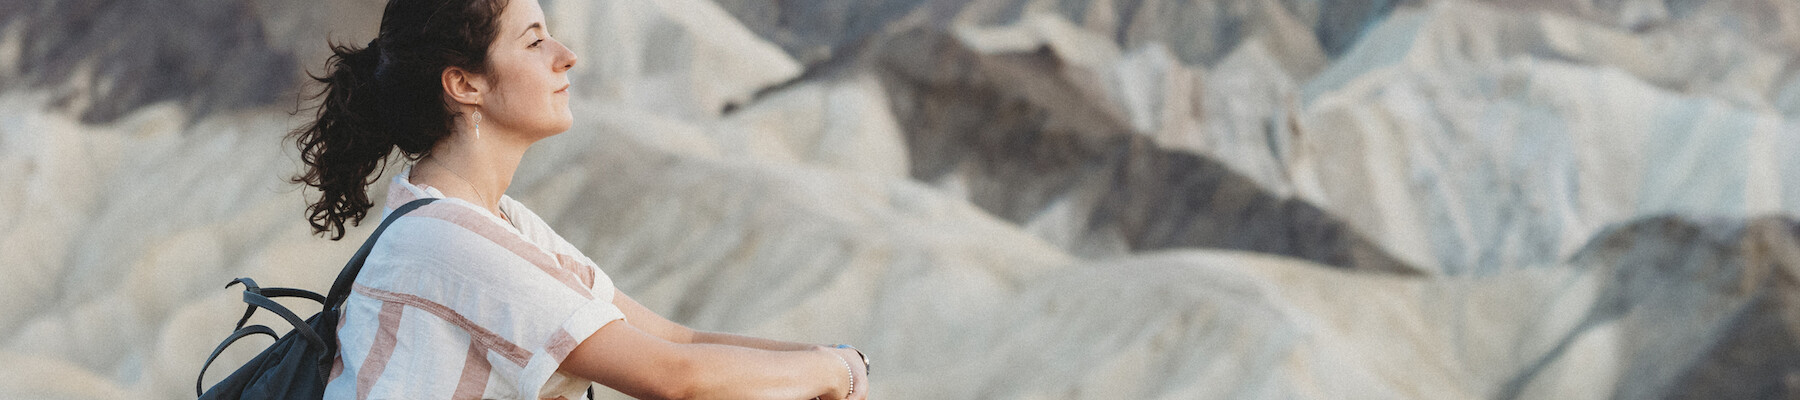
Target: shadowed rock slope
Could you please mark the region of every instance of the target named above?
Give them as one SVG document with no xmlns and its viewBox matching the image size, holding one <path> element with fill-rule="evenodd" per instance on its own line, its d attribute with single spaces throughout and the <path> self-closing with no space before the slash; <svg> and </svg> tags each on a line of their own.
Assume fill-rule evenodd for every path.
<svg viewBox="0 0 1800 400">
<path fill-rule="evenodd" d="M 1580 355 L 1570 349 L 1586 337 L 1603 330 L 1617 329 L 1617 364 L 1625 365 L 1612 389 L 1615 398 L 1744 398 L 1773 399 L 1800 396 L 1800 312 L 1800 224 L 1788 217 L 1768 217 L 1745 220 L 1699 220 L 1665 215 L 1608 229 L 1570 261 L 1571 268 L 1593 268 L 1606 282 L 1581 322 L 1545 357 L 1543 365 L 1560 356 L 1560 363 L 1574 364 Z M 1545 369 L 1525 369 L 1497 398 L 1536 398 L 1525 391 L 1524 383 L 1540 377 Z"/>
<path fill-rule="evenodd" d="M 1038 19 L 1022 27 L 1031 43 L 997 43 L 984 37 L 1000 35 L 925 19 L 942 13 L 969 20 L 983 7 L 967 4 L 968 10 L 936 3 L 917 6 L 906 17 L 892 16 L 881 32 L 841 47 L 835 58 L 816 63 L 800 79 L 762 91 L 765 96 L 793 87 L 875 77 L 905 141 L 912 177 L 964 195 L 977 205 L 1084 257 L 1118 256 L 1135 251 L 1185 247 L 1216 247 L 1288 255 L 1353 269 L 1414 274 L 1422 269 L 1396 259 L 1325 209 L 1262 185 L 1209 155 L 1169 146 L 1144 134 L 1128 105 L 1121 105 L 1116 83 L 1138 73 L 1117 66 L 1117 50 L 1070 25 Z M 1094 52 L 1113 52 L 1111 57 L 1093 58 Z M 1198 78 L 1181 82 L 1199 88 Z"/>
<path fill-rule="evenodd" d="M 1375 271 L 1413 272 L 1413 268 L 1393 259 L 1346 225 L 1315 206 L 1265 190 L 1222 163 L 1204 156 L 1166 148 L 1131 131 L 1128 122 L 1088 87 L 1083 66 L 1069 64 L 1048 46 L 1034 52 L 981 55 L 948 35 L 915 30 L 896 35 L 911 42 L 881 45 L 876 70 L 881 71 L 909 146 L 913 177 L 968 194 L 969 200 L 1003 218 L 1025 225 L 1087 256 L 1116 256 L 1134 251 L 1184 247 L 1216 247 L 1288 255 L 1337 266 Z"/>
</svg>

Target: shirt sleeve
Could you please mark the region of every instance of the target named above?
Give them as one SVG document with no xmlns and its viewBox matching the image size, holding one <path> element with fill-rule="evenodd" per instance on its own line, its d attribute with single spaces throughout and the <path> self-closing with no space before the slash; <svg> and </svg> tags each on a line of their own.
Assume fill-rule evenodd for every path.
<svg viewBox="0 0 1800 400">
<path fill-rule="evenodd" d="M 518 398 L 538 398 L 565 359 L 579 343 L 609 323 L 625 316 L 612 302 L 614 291 L 610 280 L 600 276 L 584 279 L 583 275 L 591 265 L 580 265 L 573 257 L 560 257 L 467 205 L 441 201 L 421 208 L 392 224 L 371 255 L 370 268 L 358 280 L 386 286 L 383 290 L 415 298 L 429 312 L 466 332 L 493 362 L 491 370 L 494 383 L 510 386 Z"/>
</svg>

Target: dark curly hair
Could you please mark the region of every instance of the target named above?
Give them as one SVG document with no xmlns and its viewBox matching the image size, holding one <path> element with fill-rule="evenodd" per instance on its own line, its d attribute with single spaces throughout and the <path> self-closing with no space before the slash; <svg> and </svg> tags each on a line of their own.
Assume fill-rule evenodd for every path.
<svg viewBox="0 0 1800 400">
<path fill-rule="evenodd" d="M 384 10 L 378 36 L 364 48 L 332 43 L 333 56 L 328 59 L 326 76 L 308 75 L 324 86 L 311 98 L 324 100 L 317 105 L 315 120 L 290 133 L 307 169 L 291 178 L 291 182 L 316 188 L 322 195 L 307 207 L 308 219 L 316 235 L 329 235 L 331 240 L 340 240 L 345 234 L 345 222 L 358 226 L 373 205 L 365 191 L 384 171 L 395 146 L 405 158 L 416 161 L 452 132 L 458 115 L 444 95 L 440 77 L 445 68 L 456 67 L 475 73 L 486 72 L 487 50 L 497 37 L 498 18 L 509 0 L 390 0 Z"/>
</svg>

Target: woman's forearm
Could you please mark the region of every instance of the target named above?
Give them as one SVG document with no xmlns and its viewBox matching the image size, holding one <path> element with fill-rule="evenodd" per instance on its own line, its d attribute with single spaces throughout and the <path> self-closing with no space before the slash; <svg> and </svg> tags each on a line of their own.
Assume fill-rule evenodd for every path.
<svg viewBox="0 0 1800 400">
<path fill-rule="evenodd" d="M 866 372 L 861 353 L 853 348 L 847 349 L 826 349 L 821 346 L 724 333 L 695 331 L 691 337 L 697 340 L 705 340 L 704 344 L 781 352 L 814 352 L 824 350 L 835 356 L 827 361 L 837 361 L 837 365 L 843 366 L 847 369 L 854 369 L 855 378 L 851 381 L 841 382 L 845 387 L 838 390 L 845 390 L 853 381 L 859 394 L 868 389 Z M 822 398 L 831 398 L 835 395 L 821 395 Z M 844 395 L 848 393 L 836 393 L 836 395 Z"/>
<path fill-rule="evenodd" d="M 564 371 L 611 387 L 633 397 L 655 399 L 798 399 L 818 397 L 836 399 L 846 395 L 852 379 L 850 374 L 860 374 L 860 370 L 847 371 L 840 349 L 829 349 L 817 346 L 798 351 L 771 351 L 731 345 L 678 343 L 662 339 L 638 329 L 626 320 L 609 323 L 573 349 L 559 368 Z"/>
<path fill-rule="evenodd" d="M 616 290 L 613 302 L 627 317 L 633 324 L 641 329 L 671 342 L 693 344 L 717 344 L 776 351 L 796 351 L 810 349 L 814 345 L 723 333 L 694 330 L 668 320 L 646 308 L 628 295 Z"/>
<path fill-rule="evenodd" d="M 793 351 L 772 351 L 725 344 L 700 343 L 681 346 L 693 362 L 685 372 L 691 386 L 688 394 L 695 399 L 795 399 L 819 397 L 836 398 L 843 396 L 850 384 L 846 369 L 839 357 L 817 346 L 807 346 Z"/>
<path fill-rule="evenodd" d="M 564 367 L 577 370 L 578 374 L 640 398 L 814 398 L 835 399 L 847 395 L 852 381 L 858 384 L 857 399 L 864 398 L 866 379 L 860 353 L 843 349 L 827 349 L 821 346 L 724 333 L 693 330 L 655 314 L 622 292 L 616 292 L 613 302 L 628 318 L 605 327 L 575 349 L 573 362 L 565 362 Z M 643 368 L 644 364 L 663 367 Z M 670 365 L 662 360 L 677 361 Z"/>
<path fill-rule="evenodd" d="M 776 351 L 803 351 L 813 349 L 815 345 L 802 343 L 784 341 L 732 334 L 728 333 L 711 332 L 694 330 L 691 343 L 700 344 L 711 344 L 726 345 Z"/>
</svg>

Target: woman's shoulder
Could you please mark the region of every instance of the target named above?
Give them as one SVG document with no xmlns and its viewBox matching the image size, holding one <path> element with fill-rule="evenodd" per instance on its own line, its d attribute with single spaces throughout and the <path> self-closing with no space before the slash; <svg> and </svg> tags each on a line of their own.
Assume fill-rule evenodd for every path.
<svg viewBox="0 0 1800 400">
<path fill-rule="evenodd" d="M 447 250 L 453 248 L 452 244 L 462 241 L 474 240 L 497 241 L 499 235 L 508 234 L 503 226 L 498 226 L 480 211 L 468 206 L 441 199 L 421 206 L 394 220 L 383 234 L 382 240 L 433 243 Z"/>
<path fill-rule="evenodd" d="M 546 250 L 553 253 L 566 253 L 566 242 L 550 225 L 546 220 L 522 203 L 515 200 L 508 196 L 502 196 L 501 207 L 521 235 Z"/>
<path fill-rule="evenodd" d="M 517 239 L 508 238 L 512 234 L 469 207 L 440 200 L 419 207 L 393 220 L 377 239 L 366 260 L 364 269 L 358 281 L 376 287 L 408 293 L 426 293 L 432 287 L 483 280 L 518 263 Z"/>
</svg>

